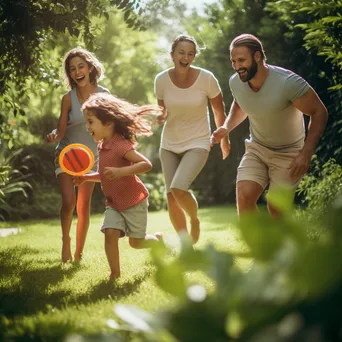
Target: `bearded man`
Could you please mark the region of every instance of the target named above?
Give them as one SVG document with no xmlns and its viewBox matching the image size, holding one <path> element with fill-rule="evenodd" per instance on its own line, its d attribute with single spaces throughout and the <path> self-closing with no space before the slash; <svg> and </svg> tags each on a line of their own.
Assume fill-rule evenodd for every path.
<svg viewBox="0 0 342 342">
<path fill-rule="evenodd" d="M 245 152 L 238 168 L 236 191 L 236 195 L 238 214 L 256 210 L 258 200 L 267 185 L 272 189 L 277 186 L 286 184 L 295 189 L 303 176 L 308 170 L 311 159 L 318 141 L 326 126 L 328 115 L 326 108 L 314 90 L 303 78 L 291 71 L 275 66 L 266 64 L 266 56 L 261 41 L 256 37 L 250 34 L 242 34 L 235 38 L 230 45 L 230 56 L 233 68 L 236 72 L 229 80 L 230 88 L 234 98 L 228 115 L 223 126 L 214 131 L 211 137 L 211 144 L 219 143 L 231 131 L 248 117 L 250 128 L 250 136 L 245 143 Z M 282 214 L 268 203 L 268 210 L 273 217 L 277 218 Z M 308 115 L 310 119 L 306 139 L 303 114 Z"/>
</svg>

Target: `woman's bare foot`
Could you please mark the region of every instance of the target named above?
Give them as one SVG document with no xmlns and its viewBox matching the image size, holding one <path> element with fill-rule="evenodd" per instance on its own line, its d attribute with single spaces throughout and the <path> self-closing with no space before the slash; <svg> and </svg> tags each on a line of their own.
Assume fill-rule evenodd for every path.
<svg viewBox="0 0 342 342">
<path fill-rule="evenodd" d="M 82 253 L 78 254 L 75 253 L 74 257 L 74 261 L 81 261 L 82 257 Z"/>
<path fill-rule="evenodd" d="M 71 251 L 70 238 L 65 238 L 61 240 L 63 241 L 62 245 L 62 263 L 72 262 L 72 256 Z"/>
<path fill-rule="evenodd" d="M 119 278 L 120 277 L 120 273 L 116 273 L 118 272 L 114 273 L 111 273 L 109 276 L 109 280 L 112 281 L 113 281 Z"/>
<path fill-rule="evenodd" d="M 190 234 L 192 238 L 193 244 L 196 244 L 199 239 L 200 233 L 200 222 L 198 218 L 196 217 L 195 219 L 191 219 L 191 229 Z"/>
</svg>

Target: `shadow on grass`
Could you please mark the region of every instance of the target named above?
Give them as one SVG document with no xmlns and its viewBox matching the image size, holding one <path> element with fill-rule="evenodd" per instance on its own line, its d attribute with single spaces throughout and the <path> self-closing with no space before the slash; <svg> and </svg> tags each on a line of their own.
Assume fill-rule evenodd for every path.
<svg viewBox="0 0 342 342">
<path fill-rule="evenodd" d="M 43 267 L 37 269 L 37 262 L 35 259 L 33 270 L 32 261 L 27 256 L 36 258 L 41 253 L 40 250 L 31 248 L 27 246 L 17 246 L 13 248 L 0 251 L 0 271 L 1 275 L 0 288 L 0 317 L 5 316 L 9 318 L 20 315 L 31 315 L 40 312 L 48 312 L 51 307 L 62 309 L 65 305 L 82 304 L 88 304 L 102 299 L 117 300 L 130 294 L 135 291 L 144 280 L 151 275 L 152 271 L 147 271 L 143 274 L 124 283 L 117 283 L 104 280 L 93 286 L 91 290 L 87 293 L 78 295 L 70 290 L 51 290 L 51 287 L 61 282 L 66 278 L 69 278 L 82 269 L 82 264 L 77 262 L 66 267 L 61 267 L 59 258 L 51 259 L 51 266 L 47 266 L 46 259 Z"/>
</svg>

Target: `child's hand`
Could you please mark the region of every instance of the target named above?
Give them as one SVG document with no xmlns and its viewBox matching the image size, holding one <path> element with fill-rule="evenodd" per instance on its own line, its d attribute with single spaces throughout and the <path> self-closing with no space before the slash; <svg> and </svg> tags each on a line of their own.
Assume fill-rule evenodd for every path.
<svg viewBox="0 0 342 342">
<path fill-rule="evenodd" d="M 51 133 L 47 134 L 46 138 L 48 142 L 54 142 L 58 140 L 58 138 L 57 129 L 54 129 Z"/>
<path fill-rule="evenodd" d="M 122 177 L 122 173 L 121 168 L 113 167 L 105 167 L 104 173 L 104 177 L 109 180 L 113 180 Z"/>
<path fill-rule="evenodd" d="M 86 178 L 83 176 L 79 176 L 77 177 L 73 177 L 72 180 L 74 185 L 77 186 L 81 185 L 82 184 L 86 181 Z"/>
</svg>

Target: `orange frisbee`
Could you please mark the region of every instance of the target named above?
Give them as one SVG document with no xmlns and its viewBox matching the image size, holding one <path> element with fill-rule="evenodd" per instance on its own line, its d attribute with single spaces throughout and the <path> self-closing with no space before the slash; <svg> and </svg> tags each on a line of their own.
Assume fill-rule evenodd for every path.
<svg viewBox="0 0 342 342">
<path fill-rule="evenodd" d="M 82 144 L 70 144 L 64 148 L 61 152 L 59 156 L 59 164 L 63 171 L 73 176 L 80 176 L 88 172 L 92 169 L 95 160 L 93 152 L 86 146 Z"/>
</svg>

